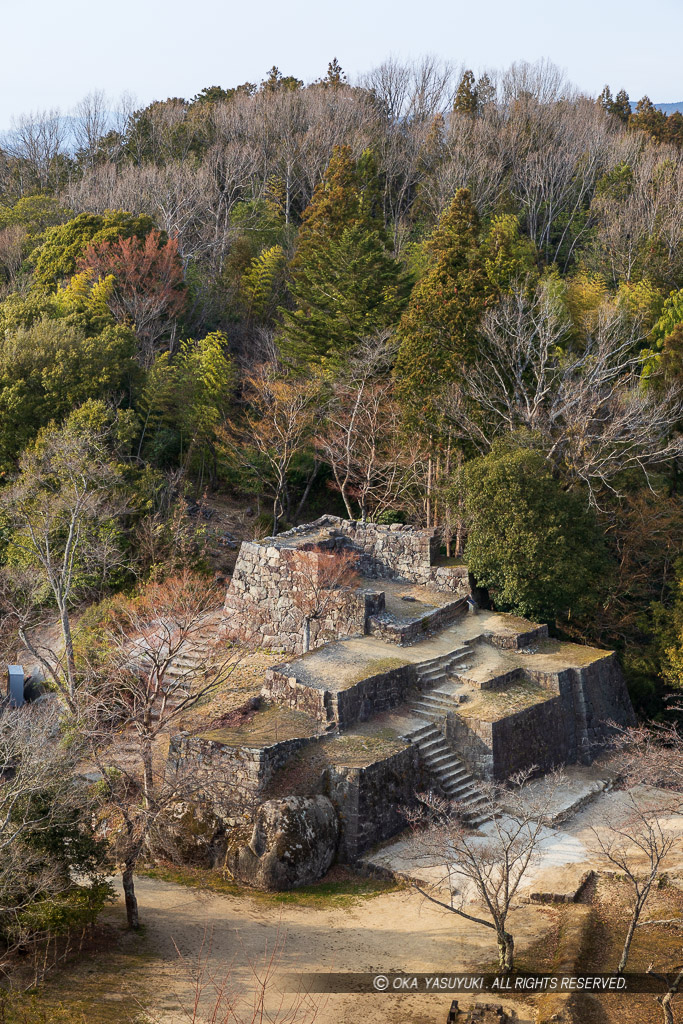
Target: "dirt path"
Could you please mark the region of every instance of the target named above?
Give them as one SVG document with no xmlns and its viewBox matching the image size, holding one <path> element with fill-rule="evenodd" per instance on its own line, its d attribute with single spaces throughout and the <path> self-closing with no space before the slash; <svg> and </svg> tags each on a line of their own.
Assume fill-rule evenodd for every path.
<svg viewBox="0 0 683 1024">
<path fill-rule="evenodd" d="M 150 957 L 147 984 L 157 995 L 154 1018 L 164 1024 L 177 1024 L 188 1019 L 179 1010 L 191 1002 L 194 990 L 188 970 L 180 967 L 179 951 L 193 968 L 202 949 L 207 956 L 207 974 L 220 980 L 230 971 L 232 984 L 246 992 L 252 991 L 251 965 L 262 966 L 265 954 L 279 943 L 278 974 L 301 971 L 352 971 L 373 973 L 462 970 L 495 959 L 493 933 L 424 903 L 420 896 L 405 890 L 363 899 L 343 909 L 322 909 L 202 892 L 167 882 L 141 878 L 136 883 Z M 452 995 L 392 995 L 378 994 L 316 996 L 319 1006 L 316 1024 L 405 1024 L 444 1024 Z M 551 932 L 555 917 L 554 909 L 526 907 L 514 922 L 519 949 Z M 272 990 L 271 1002 L 280 1002 L 277 983 Z M 205 1005 L 211 1001 L 205 992 Z"/>
</svg>

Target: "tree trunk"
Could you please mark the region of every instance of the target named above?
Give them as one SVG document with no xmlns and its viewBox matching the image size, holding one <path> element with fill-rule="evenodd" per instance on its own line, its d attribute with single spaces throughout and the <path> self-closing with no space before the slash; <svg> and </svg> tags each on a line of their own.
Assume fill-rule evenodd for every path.
<svg viewBox="0 0 683 1024">
<path fill-rule="evenodd" d="M 320 464 L 316 459 L 314 462 L 313 469 L 307 481 L 305 489 L 296 511 L 295 515 L 297 522 L 302 513 L 303 508 L 307 500 L 313 483 L 317 475 Z"/>
<path fill-rule="evenodd" d="M 141 757 L 143 764 L 143 797 L 145 809 L 149 809 L 151 805 L 154 786 L 153 767 L 152 751 L 151 740 L 147 737 L 141 738 Z"/>
<path fill-rule="evenodd" d="M 625 970 L 635 930 L 640 913 L 639 909 L 636 909 L 630 921 L 621 956 L 616 973 L 621 975 Z"/>
<path fill-rule="evenodd" d="M 502 934 L 498 932 L 498 945 L 499 965 L 502 972 L 507 973 L 512 972 L 514 965 L 514 940 L 511 934 L 503 930 Z"/>
<path fill-rule="evenodd" d="M 310 651 L 310 617 L 305 615 L 304 619 L 302 643 L 302 652 L 306 653 Z"/>
<path fill-rule="evenodd" d="M 66 672 L 68 684 L 69 694 L 72 699 L 75 695 L 75 659 L 73 641 L 71 632 L 69 614 L 66 604 L 60 602 L 59 611 L 60 624 L 64 643 Z"/>
<path fill-rule="evenodd" d="M 464 545 L 464 524 L 462 516 L 459 514 L 458 516 L 456 532 L 455 555 L 457 557 L 462 557 Z"/>
<path fill-rule="evenodd" d="M 279 496 L 276 496 L 273 503 L 273 531 L 272 536 L 277 536 L 278 531 L 279 517 L 278 510 L 279 500 Z"/>
<path fill-rule="evenodd" d="M 136 930 L 139 928 L 138 903 L 135 893 L 133 872 L 134 868 L 134 862 L 130 860 L 125 862 L 122 878 L 125 901 L 127 920 L 129 928 Z"/>
<path fill-rule="evenodd" d="M 341 485 L 341 495 L 344 502 L 348 517 L 349 520 L 353 520 L 353 512 L 346 492 L 347 484 L 346 479 Z"/>
<path fill-rule="evenodd" d="M 663 1014 L 663 1020 L 664 1024 L 675 1024 L 672 1005 L 671 1005 L 673 993 L 667 992 L 664 996 L 659 999 Z"/>
</svg>

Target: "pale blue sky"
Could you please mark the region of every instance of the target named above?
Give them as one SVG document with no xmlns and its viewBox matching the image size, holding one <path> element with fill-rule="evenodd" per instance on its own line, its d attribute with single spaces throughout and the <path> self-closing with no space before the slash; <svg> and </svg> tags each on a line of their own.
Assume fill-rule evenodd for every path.
<svg viewBox="0 0 683 1024">
<path fill-rule="evenodd" d="M 174 95 L 190 97 L 206 85 L 234 85 L 246 80 L 259 81 L 272 64 L 307 81 L 324 73 L 329 60 L 335 55 L 350 76 L 369 69 L 391 54 L 403 58 L 431 53 L 475 68 L 504 67 L 514 60 L 547 57 L 565 69 L 570 79 L 587 92 L 597 93 L 607 81 L 615 90 L 624 86 L 635 101 L 645 92 L 656 102 L 683 100 L 680 47 L 683 36 L 683 0 L 463 0 L 338 0 L 313 3 L 308 0 L 199 0 L 115 0 L 104 4 L 86 0 L 28 0 L 0 0 L 2 43 L 0 58 L 0 127 L 8 127 L 12 115 L 58 105 L 65 112 L 87 92 L 100 88 L 114 98 L 128 90 L 142 103 Z"/>
</svg>

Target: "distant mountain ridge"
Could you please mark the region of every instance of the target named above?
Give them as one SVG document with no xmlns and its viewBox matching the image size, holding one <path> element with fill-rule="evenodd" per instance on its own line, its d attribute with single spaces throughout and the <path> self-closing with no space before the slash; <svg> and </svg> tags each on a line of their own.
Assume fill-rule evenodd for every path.
<svg viewBox="0 0 683 1024">
<path fill-rule="evenodd" d="M 668 115 L 677 112 L 683 113 L 683 101 L 670 103 L 658 103 L 653 105 Z"/>
</svg>

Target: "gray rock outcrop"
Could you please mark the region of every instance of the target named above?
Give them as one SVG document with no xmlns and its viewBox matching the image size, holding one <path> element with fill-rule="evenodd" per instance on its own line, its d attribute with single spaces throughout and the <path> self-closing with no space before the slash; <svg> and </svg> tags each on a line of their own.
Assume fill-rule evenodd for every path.
<svg viewBox="0 0 683 1024">
<path fill-rule="evenodd" d="M 339 834 L 339 824 L 333 804 L 324 795 L 310 798 L 290 796 L 281 799 L 266 801 L 257 809 L 251 836 L 245 829 L 229 844 L 225 864 L 235 879 L 258 889 L 282 891 L 313 883 L 324 875 L 334 860 Z"/>
</svg>

